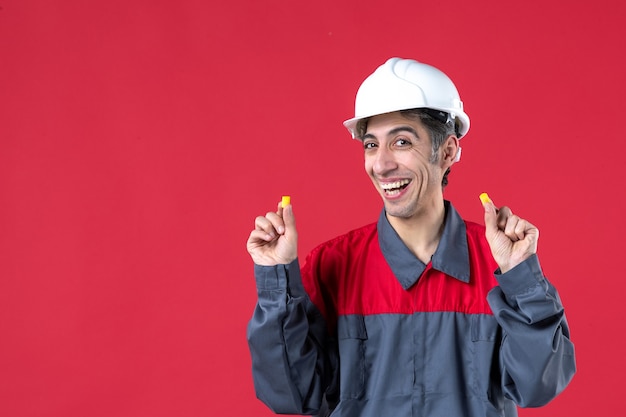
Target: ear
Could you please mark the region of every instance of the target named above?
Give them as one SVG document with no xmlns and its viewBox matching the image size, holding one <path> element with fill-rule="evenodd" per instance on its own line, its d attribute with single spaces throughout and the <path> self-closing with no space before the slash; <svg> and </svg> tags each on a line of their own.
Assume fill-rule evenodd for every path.
<svg viewBox="0 0 626 417">
<path fill-rule="evenodd" d="M 459 140 L 455 135 L 450 135 L 444 142 L 441 147 L 442 151 L 442 158 L 441 158 L 444 168 L 449 168 L 456 160 L 457 153 L 460 151 Z"/>
</svg>

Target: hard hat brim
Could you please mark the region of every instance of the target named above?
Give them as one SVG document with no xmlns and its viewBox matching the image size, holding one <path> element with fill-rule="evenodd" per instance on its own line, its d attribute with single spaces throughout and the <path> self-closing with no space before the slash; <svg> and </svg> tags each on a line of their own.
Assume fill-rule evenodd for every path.
<svg viewBox="0 0 626 417">
<path fill-rule="evenodd" d="M 387 113 L 374 113 L 374 114 L 358 116 L 344 121 L 343 124 L 345 128 L 349 131 L 353 139 L 358 139 L 357 135 L 356 128 L 359 121 L 365 119 Z M 459 131 L 459 135 L 458 139 L 464 137 L 469 130 L 470 124 L 470 120 L 468 116 L 463 112 L 454 112 L 455 117 L 459 119 L 460 125 L 458 129 Z M 431 109 L 442 111 L 449 113 L 449 109 L 437 108 L 433 108 Z M 407 109 L 399 109 L 394 111 L 409 110 Z M 432 108 L 430 107 L 423 107 L 426 108 Z"/>
</svg>

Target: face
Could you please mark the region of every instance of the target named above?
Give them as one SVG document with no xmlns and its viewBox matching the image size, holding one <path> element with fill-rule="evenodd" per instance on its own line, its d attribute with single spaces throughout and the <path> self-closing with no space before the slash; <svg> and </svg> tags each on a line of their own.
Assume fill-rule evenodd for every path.
<svg viewBox="0 0 626 417">
<path fill-rule="evenodd" d="M 442 198 L 442 178 L 447 168 L 452 165 L 459 141 L 453 136 L 447 139 L 437 152 L 437 157 L 433 159 L 431 140 L 428 132 L 420 120 L 406 118 L 397 112 L 372 117 L 369 121 L 362 142 L 364 147 L 365 169 L 382 198 L 388 215 L 403 218 L 410 218 L 429 207 L 432 202 Z"/>
</svg>

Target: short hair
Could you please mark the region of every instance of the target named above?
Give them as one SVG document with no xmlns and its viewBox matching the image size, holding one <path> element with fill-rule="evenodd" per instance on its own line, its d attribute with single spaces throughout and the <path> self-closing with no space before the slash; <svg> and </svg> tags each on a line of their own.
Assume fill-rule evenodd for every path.
<svg viewBox="0 0 626 417">
<path fill-rule="evenodd" d="M 432 148 L 431 153 L 430 162 L 434 163 L 438 161 L 438 151 L 441 146 L 450 135 L 458 135 L 456 123 L 447 113 L 436 110 L 423 108 L 400 110 L 401 115 L 407 119 L 420 120 L 430 136 Z M 366 132 L 368 121 L 372 117 L 359 120 L 356 126 L 357 138 L 363 138 Z M 442 188 L 448 184 L 448 176 L 450 172 L 449 167 L 444 174 L 442 181 Z"/>
</svg>

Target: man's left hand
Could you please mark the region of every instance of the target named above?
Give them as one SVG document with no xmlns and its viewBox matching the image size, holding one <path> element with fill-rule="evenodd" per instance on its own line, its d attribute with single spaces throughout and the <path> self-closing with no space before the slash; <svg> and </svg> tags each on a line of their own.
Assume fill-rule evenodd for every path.
<svg viewBox="0 0 626 417">
<path fill-rule="evenodd" d="M 494 258 L 503 274 L 536 253 L 539 234 L 539 230 L 534 225 L 518 216 L 513 214 L 509 207 L 504 206 L 498 209 L 491 201 L 483 203 L 485 214 L 486 237 Z"/>
</svg>

